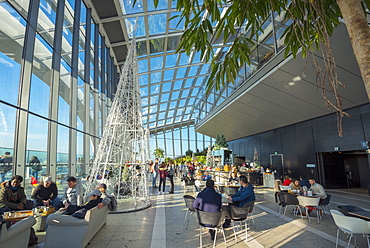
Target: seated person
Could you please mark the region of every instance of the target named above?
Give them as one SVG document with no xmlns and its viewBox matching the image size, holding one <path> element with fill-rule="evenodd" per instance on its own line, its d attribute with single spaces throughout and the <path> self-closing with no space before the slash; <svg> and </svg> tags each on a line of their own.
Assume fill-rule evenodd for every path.
<svg viewBox="0 0 370 248">
<path fill-rule="evenodd" d="M 106 192 L 107 187 L 106 184 L 102 183 L 100 183 L 95 189 L 99 190 L 101 193 L 102 203 L 99 203 L 98 206 L 99 209 L 104 206 L 108 206 L 108 209 L 111 211 L 116 211 L 117 209 L 117 202 L 116 198 L 112 195 L 108 195 Z"/>
<path fill-rule="evenodd" d="M 52 182 L 52 177 L 48 176 L 49 177 L 44 177 L 43 182 L 35 188 L 31 196 L 34 202 L 34 207 L 41 206 L 47 206 L 51 205 L 52 206 L 58 210 L 59 208 L 63 206 L 63 204 L 58 196 L 58 190 L 56 184 Z"/>
<path fill-rule="evenodd" d="M 0 190 L 0 215 L 4 213 L 4 212 L 13 211 L 24 210 L 27 201 L 26 196 L 24 190 L 24 188 L 20 186 L 21 182 L 23 181 L 23 177 L 18 175 L 16 175 L 12 177 L 10 181 L 2 183 Z"/>
<path fill-rule="evenodd" d="M 65 207 L 68 207 L 69 205 L 82 206 L 83 204 L 83 188 L 81 185 L 77 184 L 77 181 L 75 177 L 72 176 L 67 179 L 68 188 L 66 188 L 63 198 L 63 203 Z"/>
<path fill-rule="evenodd" d="M 98 204 L 102 202 L 101 194 L 100 190 L 94 189 L 96 190 L 92 190 L 88 195 L 90 198 L 89 202 L 82 206 L 70 205 L 68 206 L 66 210 L 63 214 L 68 215 L 72 215 L 72 216 L 77 218 L 82 219 L 84 218 L 88 210 L 89 210 L 97 206 L 98 206 Z"/>
<path fill-rule="evenodd" d="M 203 191 L 198 194 L 194 202 L 193 203 L 193 207 L 201 211 L 208 212 L 219 212 L 221 209 L 222 204 L 222 200 L 221 195 L 216 192 L 214 188 L 214 181 L 212 180 L 207 180 L 206 185 L 206 187 Z M 211 236 L 211 239 L 214 240 L 215 235 L 215 231 L 210 229 L 209 231 Z"/>
<path fill-rule="evenodd" d="M 288 175 L 286 175 L 285 178 L 284 182 L 281 184 L 284 186 L 289 186 L 292 182 L 292 177 Z"/>
<path fill-rule="evenodd" d="M 301 186 L 300 188 L 300 181 L 296 179 L 292 179 L 292 183 L 288 186 L 293 190 L 300 190 Z"/>
<path fill-rule="evenodd" d="M 185 186 L 191 185 L 195 185 L 195 180 L 192 176 L 190 172 L 189 174 L 188 172 L 187 177 L 184 178 Z"/>
<path fill-rule="evenodd" d="M 316 182 L 315 178 L 311 178 L 310 177 L 309 182 L 311 186 L 310 188 L 313 192 L 315 194 L 318 196 L 320 196 L 320 202 L 327 197 L 325 190 L 321 184 L 316 183 Z"/>
<path fill-rule="evenodd" d="M 233 172 L 232 174 L 231 172 L 231 177 L 229 178 L 229 182 L 232 183 L 238 183 L 239 181 L 239 179 L 237 177 L 235 172 Z"/>
<path fill-rule="evenodd" d="M 239 207 L 242 207 L 248 203 L 255 200 L 255 197 L 254 188 L 252 184 L 248 182 L 246 176 L 241 176 L 239 180 L 241 186 L 238 191 L 237 193 L 230 197 L 227 198 L 234 203 L 232 205 Z M 223 208 L 226 213 L 227 217 L 224 224 L 224 228 L 228 228 L 229 227 L 231 222 L 230 217 L 231 217 L 230 210 L 230 205 Z"/>
<path fill-rule="evenodd" d="M 302 187 L 306 186 L 308 188 L 312 187 L 311 186 L 307 179 L 303 176 L 301 176 L 299 177 L 300 181 L 300 186 Z"/>
<path fill-rule="evenodd" d="M 210 173 L 207 171 L 205 171 L 203 177 L 202 175 L 202 180 L 205 181 L 213 179 L 212 178 L 212 176 L 208 174 Z"/>
<path fill-rule="evenodd" d="M 321 184 L 316 183 L 316 179 L 315 178 L 311 178 L 310 177 L 309 182 L 311 186 L 310 188 L 313 192 L 315 194 L 318 196 L 320 196 L 320 204 L 327 196 L 325 190 Z M 319 214 L 322 215 L 322 211 L 323 210 L 308 206 L 307 205 L 308 211 L 308 213 L 310 213 L 314 210 L 320 211 L 319 212 Z"/>
</svg>

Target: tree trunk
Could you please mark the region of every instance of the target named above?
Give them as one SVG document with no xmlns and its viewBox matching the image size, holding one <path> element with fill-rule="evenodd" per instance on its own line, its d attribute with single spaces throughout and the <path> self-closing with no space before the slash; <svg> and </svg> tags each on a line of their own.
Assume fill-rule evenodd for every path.
<svg viewBox="0 0 370 248">
<path fill-rule="evenodd" d="M 370 100 L 370 29 L 363 9 L 361 4 L 361 0 L 336 0 L 343 16 L 353 49 L 365 86 L 369 100 Z"/>
</svg>

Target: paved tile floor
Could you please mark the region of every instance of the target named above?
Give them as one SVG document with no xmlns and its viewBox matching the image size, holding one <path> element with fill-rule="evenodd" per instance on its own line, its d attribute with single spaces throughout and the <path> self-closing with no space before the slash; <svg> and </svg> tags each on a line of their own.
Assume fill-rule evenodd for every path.
<svg viewBox="0 0 370 248">
<path fill-rule="evenodd" d="M 131 248 L 174 248 L 199 247 L 199 228 L 195 220 L 195 216 L 191 216 L 187 231 L 183 225 L 186 210 L 183 198 L 184 193 L 195 196 L 194 188 L 184 188 L 176 178 L 175 194 L 158 195 L 157 189 L 152 189 L 151 194 L 152 206 L 144 210 L 130 213 L 112 214 L 108 215 L 108 221 L 95 236 L 87 247 L 92 248 L 100 248 L 104 247 L 115 248 L 127 247 Z M 278 217 L 279 206 L 275 201 L 273 189 L 258 187 L 255 190 L 257 201 L 253 213 L 255 221 L 255 227 L 249 224 L 248 231 L 248 242 L 245 242 L 245 233 L 240 231 L 236 242 L 231 229 L 225 229 L 226 245 L 223 240 L 222 234 L 218 233 L 216 247 L 277 247 L 298 248 L 313 247 L 318 248 L 323 247 L 327 248 L 335 246 L 336 233 L 337 229 L 329 212 L 326 211 L 319 225 L 316 218 L 312 218 L 311 224 L 306 220 L 294 216 L 290 207 L 285 218 Z M 327 190 L 332 196 L 330 208 L 335 210 L 337 205 L 355 205 L 370 211 L 370 197 L 365 190 Z M 213 243 L 207 231 L 203 230 L 203 247 L 212 247 Z M 359 235 L 357 239 L 357 247 L 367 247 L 366 239 Z M 345 236 L 341 234 L 339 239 L 346 240 Z M 344 246 L 345 242 L 341 241 L 339 245 Z"/>
</svg>

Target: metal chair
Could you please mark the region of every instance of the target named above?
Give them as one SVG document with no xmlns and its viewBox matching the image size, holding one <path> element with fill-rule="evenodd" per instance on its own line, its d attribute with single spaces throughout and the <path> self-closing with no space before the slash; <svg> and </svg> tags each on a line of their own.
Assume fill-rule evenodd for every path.
<svg viewBox="0 0 370 248">
<path fill-rule="evenodd" d="M 244 221 L 245 229 L 245 239 L 247 243 L 247 218 L 250 211 L 250 207 L 248 206 L 239 207 L 231 206 L 230 209 L 231 218 L 232 228 L 234 233 L 235 241 L 237 241 L 237 239 L 235 229 L 235 222 L 239 222 L 240 223 L 239 226 L 241 226 Z"/>
<path fill-rule="evenodd" d="M 193 203 L 195 200 L 196 199 L 192 196 L 188 195 L 184 195 L 183 197 L 185 201 L 185 206 L 186 204 L 187 209 L 185 217 L 183 226 L 186 226 L 186 230 L 190 221 L 189 217 L 188 220 L 187 218 L 189 211 L 191 215 L 192 214 L 195 213 L 195 209 L 193 207 Z M 187 220 L 187 222 L 185 221 Z"/>
<path fill-rule="evenodd" d="M 318 197 L 311 197 L 299 196 L 297 197 L 300 206 L 305 207 L 306 211 L 306 215 L 309 222 L 310 224 L 311 222 L 308 211 L 308 207 L 312 207 L 315 208 L 317 213 L 317 219 L 319 224 L 320 222 L 320 216 L 318 206 L 319 206 L 320 198 Z M 301 211 L 301 218 L 303 218 L 302 213 Z"/>
<path fill-rule="evenodd" d="M 336 210 L 330 210 L 331 215 L 332 214 L 334 221 L 338 228 L 337 232 L 336 243 L 336 247 L 338 247 L 339 231 L 340 230 L 344 232 L 345 233 L 350 235 L 349 240 L 346 248 L 350 247 L 351 240 L 354 235 L 360 234 L 366 237 L 367 241 L 368 247 L 370 247 L 369 236 L 370 238 L 370 226 L 369 222 L 366 221 L 355 217 L 346 216 L 344 215 L 340 212 Z M 356 244 L 356 238 L 355 240 L 355 246 Z"/>
<path fill-rule="evenodd" d="M 202 229 L 205 228 L 209 230 L 213 230 L 215 231 L 215 235 L 213 247 L 215 247 L 217 236 L 218 229 L 219 230 L 221 230 L 223 235 L 225 244 L 226 244 L 226 240 L 224 232 L 222 225 L 224 218 L 225 217 L 223 212 L 206 212 L 198 210 L 196 210 L 198 219 L 198 223 L 200 227 L 200 247 L 202 247 Z"/>
<path fill-rule="evenodd" d="M 288 193 L 279 193 L 277 194 L 279 201 L 279 213 L 278 217 L 280 217 L 282 208 L 285 208 L 283 215 L 283 219 L 285 215 L 287 210 L 288 206 L 291 206 L 298 207 L 299 211 L 301 211 L 299 207 L 299 202 L 296 196 L 292 194 Z"/>
<path fill-rule="evenodd" d="M 327 207 L 328 209 L 328 211 L 330 211 L 329 204 L 330 204 L 331 196 L 332 196 L 331 194 L 327 194 L 327 197 L 320 202 L 319 204 L 319 208 L 322 209 L 322 212 L 325 213 L 324 211 L 324 207 Z"/>
<path fill-rule="evenodd" d="M 346 216 L 350 216 L 351 215 L 347 212 L 360 212 L 365 211 L 365 210 L 359 207 L 350 205 L 340 205 L 342 206 L 337 206 L 337 208 L 340 212 Z"/>
<path fill-rule="evenodd" d="M 255 223 L 254 218 L 252 213 L 254 208 L 255 202 L 255 200 L 251 201 L 247 203 L 244 206 L 243 204 L 243 208 L 245 207 L 249 207 L 249 214 L 247 220 L 250 219 L 252 220 L 254 228 L 255 228 Z"/>
</svg>

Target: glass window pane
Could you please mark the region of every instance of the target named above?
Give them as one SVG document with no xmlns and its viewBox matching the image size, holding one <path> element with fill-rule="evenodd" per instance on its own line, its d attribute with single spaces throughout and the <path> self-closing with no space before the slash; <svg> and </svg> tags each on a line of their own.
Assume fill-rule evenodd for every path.
<svg viewBox="0 0 370 248">
<path fill-rule="evenodd" d="M 58 93 L 58 121 L 66 125 L 69 125 L 70 107 L 71 82 L 71 67 L 62 59 L 61 63 L 60 72 L 59 92 Z"/>
<path fill-rule="evenodd" d="M 19 81 L 20 79 L 20 72 L 21 68 L 23 47 L 26 21 L 6 2 L 0 2 L 0 35 L 1 39 L 0 46 L 0 89 L 7 89 L 6 94 L 0 94 L 0 100 L 16 105 L 17 105 Z M 9 82 L 13 82 L 10 85 Z"/>
<path fill-rule="evenodd" d="M 167 20 L 166 19 L 167 14 L 158 14 L 156 15 L 149 15 L 148 17 L 149 35 L 157 34 L 161 34 L 165 33 L 166 29 Z"/>
<path fill-rule="evenodd" d="M 31 82 L 29 110 L 45 117 L 48 117 L 49 111 L 50 88 L 52 77 L 52 52 L 51 48 L 45 41 L 41 36 L 37 35 L 35 45 L 35 53 L 33 61 L 32 76 Z"/>
<path fill-rule="evenodd" d="M 77 132 L 77 144 L 76 161 L 77 161 L 76 168 L 76 175 L 77 177 L 81 177 L 85 175 L 85 167 L 83 150 L 84 144 L 83 142 L 84 138 L 84 134 L 80 132 Z"/>
<path fill-rule="evenodd" d="M 9 152 L 11 156 L 12 155 L 14 154 L 14 141 L 15 127 L 16 113 L 16 109 L 4 104 L 0 103 L 0 119 L 3 121 L 0 121 L 0 154 L 1 156 L 5 154 L 5 152 Z M 8 164 L 7 171 L 3 171 L 5 172 L 0 174 L 0 182 L 9 181 L 12 176 L 12 168 L 11 164 Z M 8 161 L 11 162 L 13 161 Z"/>
<path fill-rule="evenodd" d="M 57 159 L 56 164 L 57 162 L 56 173 L 56 181 L 60 182 L 65 183 L 62 179 L 66 178 L 69 173 L 68 166 L 69 160 L 68 156 L 69 152 L 69 128 L 66 127 L 58 124 L 57 148 Z"/>
<path fill-rule="evenodd" d="M 77 100 L 77 129 L 82 131 L 84 130 L 85 116 L 85 101 L 84 96 L 85 96 L 84 92 L 85 92 L 84 86 L 85 84 L 83 80 L 79 77 L 78 78 L 78 79 Z"/>
<path fill-rule="evenodd" d="M 41 177 L 46 175 L 47 167 L 47 152 L 48 130 L 48 121 L 42 118 L 29 114 L 28 123 L 27 135 L 26 158 L 26 163 L 30 162 L 32 156 L 36 156 L 38 161 L 40 162 L 40 167 L 35 160 L 32 161 L 36 164 L 25 168 L 25 178 L 34 177 L 38 182 L 41 178 Z M 26 183 L 26 187 L 32 188 L 32 185 Z"/>
<path fill-rule="evenodd" d="M 40 0 L 40 4 L 37 24 L 37 30 L 40 35 L 51 45 L 53 44 L 54 36 L 55 25 L 56 15 L 56 7 L 57 1 L 54 1 Z"/>
<path fill-rule="evenodd" d="M 63 28 L 62 45 L 62 56 L 66 61 L 67 63 L 71 65 L 72 42 L 73 35 L 73 16 L 70 9 L 66 4 L 64 14 Z"/>
</svg>

